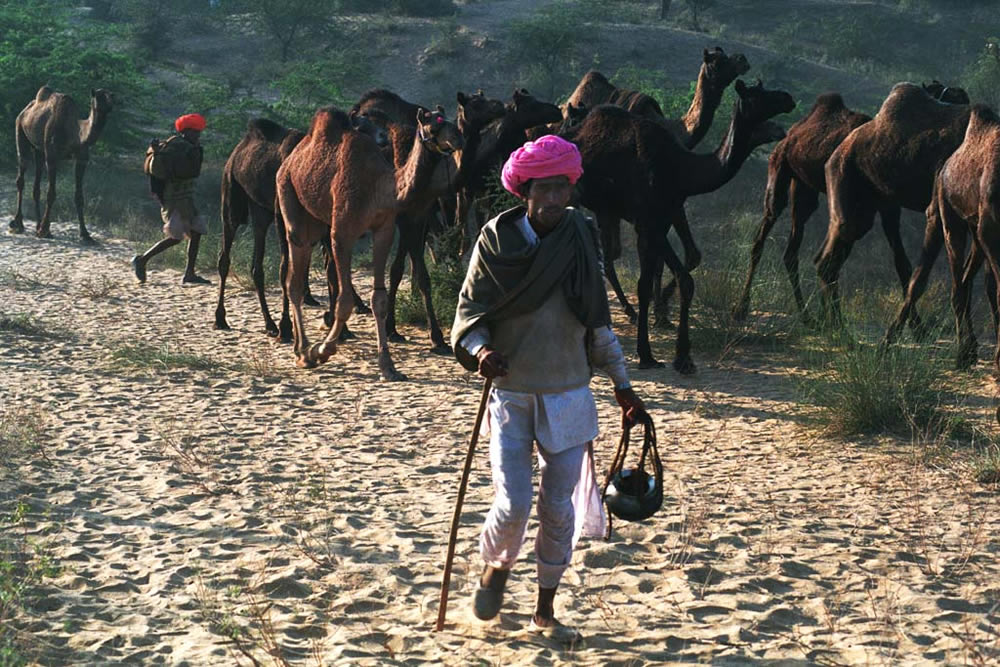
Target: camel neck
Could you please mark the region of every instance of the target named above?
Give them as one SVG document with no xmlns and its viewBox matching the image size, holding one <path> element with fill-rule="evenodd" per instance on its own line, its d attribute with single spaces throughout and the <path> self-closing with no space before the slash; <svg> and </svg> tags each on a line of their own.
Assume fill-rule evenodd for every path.
<svg viewBox="0 0 1000 667">
<path fill-rule="evenodd" d="M 418 198 L 422 195 L 427 195 L 434 171 L 443 156 L 431 150 L 420 137 L 420 132 L 415 132 L 412 147 L 402 168 L 396 172 L 397 205 L 402 209 L 410 209 L 417 205 Z"/>
<path fill-rule="evenodd" d="M 723 140 L 714 153 L 702 154 L 687 151 L 686 164 L 676 171 L 679 178 L 681 192 L 686 196 L 706 193 L 716 190 L 733 178 L 752 151 L 752 147 L 750 143 L 752 128 L 749 123 L 734 106 L 733 117 Z"/>
<path fill-rule="evenodd" d="M 687 136 L 682 143 L 689 148 L 697 144 L 707 133 L 712 123 L 716 111 L 721 102 L 723 90 L 713 90 L 713 86 L 709 84 L 707 74 L 704 67 L 700 70 L 694 97 L 690 106 L 682 120 Z"/>
<path fill-rule="evenodd" d="M 107 120 L 107 114 L 99 112 L 92 104 L 90 113 L 87 119 L 80 121 L 80 140 L 83 145 L 89 146 L 96 142 L 100 135 Z"/>
</svg>

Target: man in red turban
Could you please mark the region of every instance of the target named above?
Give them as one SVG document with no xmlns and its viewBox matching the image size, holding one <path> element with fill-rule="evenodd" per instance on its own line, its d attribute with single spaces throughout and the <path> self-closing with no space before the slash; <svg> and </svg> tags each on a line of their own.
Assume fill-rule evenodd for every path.
<svg viewBox="0 0 1000 667">
<path fill-rule="evenodd" d="M 200 136 L 206 125 L 206 120 L 201 114 L 184 114 L 176 119 L 174 125 L 178 133 L 162 142 L 153 140 L 147 153 L 144 168 L 150 180 L 150 188 L 161 204 L 161 216 L 165 237 L 141 255 L 137 255 L 130 261 L 137 280 L 144 284 L 146 277 L 146 264 L 153 257 L 180 243 L 185 236 L 189 239 L 186 268 L 182 281 L 183 286 L 206 284 L 210 282 L 194 272 L 201 236 L 207 232 L 207 225 L 196 209 L 194 202 L 195 183 L 201 168 L 203 157 L 203 150 L 200 144 Z"/>
<path fill-rule="evenodd" d="M 540 475 L 538 506 L 539 528 L 535 543 L 538 595 L 531 628 L 565 643 L 574 643 L 581 634 L 555 620 L 554 595 L 578 537 L 603 535 L 604 519 L 593 468 L 592 443 L 598 432 L 597 409 L 589 386 L 594 368 L 607 373 L 614 382 L 615 396 L 629 421 L 647 418 L 643 404 L 629 384 L 621 347 L 611 328 L 598 231 L 593 221 L 568 205 L 575 184 L 583 172 L 577 146 L 556 136 L 545 136 L 514 151 L 502 169 L 502 185 L 527 204 L 502 213 L 482 227 L 460 295 L 452 336 L 453 349 L 463 366 L 495 381 L 489 399 L 490 456 L 495 498 L 479 540 L 485 568 L 471 610 L 481 620 L 493 619 L 500 611 L 506 582 L 522 545 L 532 503 L 532 452 L 537 441 Z"/>
</svg>

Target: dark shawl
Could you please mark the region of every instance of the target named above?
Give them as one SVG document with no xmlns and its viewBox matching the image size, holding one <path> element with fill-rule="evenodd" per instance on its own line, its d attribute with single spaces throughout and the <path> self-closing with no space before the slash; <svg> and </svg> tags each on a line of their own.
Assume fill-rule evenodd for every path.
<svg viewBox="0 0 1000 667">
<path fill-rule="evenodd" d="M 610 325 L 610 313 L 603 277 L 599 239 L 595 224 L 574 208 L 568 208 L 561 223 L 531 248 L 521 232 L 512 223 L 526 215 L 525 208 L 519 207 L 502 213 L 484 226 L 461 290 L 454 323 L 451 329 L 452 346 L 460 363 L 469 370 L 476 370 L 479 364 L 458 342 L 476 326 L 534 311 L 548 299 L 553 289 L 561 286 L 571 310 L 586 328 Z"/>
</svg>

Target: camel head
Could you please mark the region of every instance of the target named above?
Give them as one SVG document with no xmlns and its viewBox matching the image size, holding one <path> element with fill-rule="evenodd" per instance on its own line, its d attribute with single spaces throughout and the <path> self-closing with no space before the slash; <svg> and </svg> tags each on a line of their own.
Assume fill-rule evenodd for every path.
<svg viewBox="0 0 1000 667">
<path fill-rule="evenodd" d="M 449 155 L 454 152 L 460 150 L 464 147 L 464 139 L 456 124 L 446 119 L 444 107 L 438 105 L 433 112 L 419 107 L 416 116 L 418 135 L 421 142 L 430 150 L 440 154 Z"/>
<path fill-rule="evenodd" d="M 560 122 L 563 118 L 562 110 L 556 105 L 540 101 L 523 88 L 515 90 L 512 96 L 512 102 L 507 105 L 507 113 L 515 119 L 518 127 L 524 129 L 556 122 Z"/>
<path fill-rule="evenodd" d="M 375 118 L 373 112 L 359 112 L 353 108 L 349 114 L 352 127 L 357 131 L 370 137 L 375 140 L 376 144 L 381 148 L 389 144 L 389 137 L 386 127 L 385 118 Z"/>
<path fill-rule="evenodd" d="M 566 131 L 580 124 L 590 111 L 590 107 L 583 104 L 576 106 L 571 103 L 568 103 L 565 110 L 565 115 L 562 123 L 560 127 L 560 132 Z"/>
<path fill-rule="evenodd" d="M 764 123 L 774 116 L 792 111 L 795 107 L 794 99 L 787 92 L 779 90 L 767 90 L 759 79 L 751 86 L 746 85 L 740 78 L 735 84 L 735 90 L 738 96 L 734 112 L 735 116 L 747 122 L 750 126 L 755 127 Z"/>
<path fill-rule="evenodd" d="M 459 90 L 457 94 L 458 109 L 456 119 L 460 127 L 469 126 L 476 128 L 481 128 L 496 119 L 503 117 L 506 113 L 506 109 L 502 101 L 485 97 L 484 90 L 480 89 L 473 95 L 467 95 Z"/>
<path fill-rule="evenodd" d="M 703 64 L 702 68 L 706 81 L 716 92 L 720 93 L 738 77 L 744 74 L 751 68 L 746 56 L 740 53 L 728 56 L 720 46 L 712 49 L 703 49 Z"/>
<path fill-rule="evenodd" d="M 100 88 L 98 89 L 91 89 L 91 108 L 97 113 L 103 115 L 110 113 L 113 107 L 113 95 L 110 90 Z"/>
<path fill-rule="evenodd" d="M 943 103 L 952 104 L 959 104 L 966 105 L 970 104 L 970 99 L 967 93 L 964 89 L 956 87 L 949 87 L 934 79 L 930 84 L 922 83 L 922 89 L 935 99 Z"/>
</svg>

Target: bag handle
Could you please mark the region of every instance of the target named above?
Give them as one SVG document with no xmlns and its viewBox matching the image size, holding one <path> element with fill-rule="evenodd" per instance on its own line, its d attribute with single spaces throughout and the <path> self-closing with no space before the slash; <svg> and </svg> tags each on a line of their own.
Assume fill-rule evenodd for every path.
<svg viewBox="0 0 1000 667">
<path fill-rule="evenodd" d="M 652 465 L 656 483 L 662 485 L 663 474 L 661 460 L 657 449 L 655 427 L 651 417 L 647 417 L 642 423 L 644 431 L 643 436 L 643 444 L 637 469 L 642 470 L 648 455 Z M 627 417 L 622 413 L 622 434 L 617 451 L 608 470 L 601 492 L 601 501 L 605 503 L 607 489 L 614 475 L 621 470 L 624 466 L 630 442 L 631 427 L 637 426 L 639 422 L 630 426 Z M 607 512 L 608 524 L 604 539 L 609 540 L 613 528 L 611 511 Z"/>
</svg>

